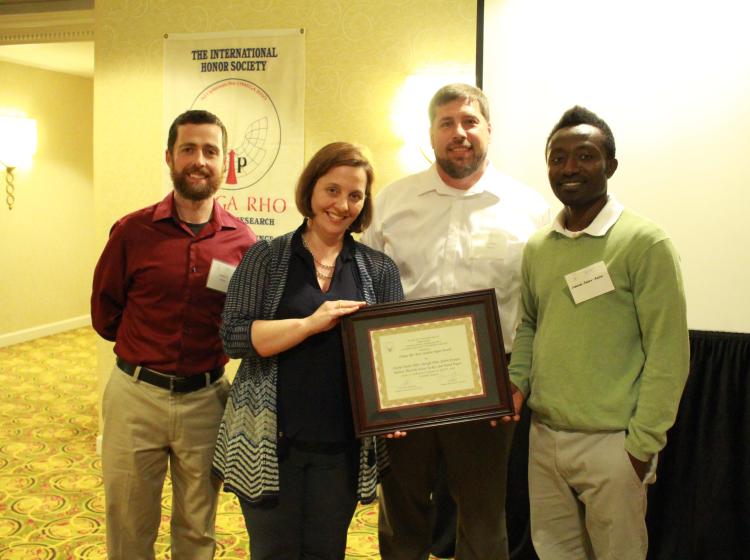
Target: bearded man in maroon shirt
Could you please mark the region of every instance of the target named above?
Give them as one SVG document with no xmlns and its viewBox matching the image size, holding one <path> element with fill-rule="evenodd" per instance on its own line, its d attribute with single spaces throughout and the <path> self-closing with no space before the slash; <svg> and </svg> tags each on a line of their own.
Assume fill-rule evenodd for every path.
<svg viewBox="0 0 750 560">
<path fill-rule="evenodd" d="M 170 127 L 166 154 L 174 189 L 160 202 L 127 215 L 115 223 L 95 270 L 91 306 L 93 327 L 103 338 L 115 342 L 116 363 L 104 393 L 102 405 L 103 421 L 102 459 L 105 491 L 108 559 L 152 560 L 161 516 L 161 495 L 166 472 L 170 469 L 173 492 L 171 514 L 171 559 L 211 560 L 215 552 L 214 524 L 220 483 L 210 475 L 214 444 L 230 385 L 223 375 L 226 358 L 218 332 L 230 272 L 257 238 L 246 225 L 223 209 L 213 198 L 226 172 L 227 132 L 218 117 L 204 110 L 190 110 L 177 117 Z"/>
</svg>

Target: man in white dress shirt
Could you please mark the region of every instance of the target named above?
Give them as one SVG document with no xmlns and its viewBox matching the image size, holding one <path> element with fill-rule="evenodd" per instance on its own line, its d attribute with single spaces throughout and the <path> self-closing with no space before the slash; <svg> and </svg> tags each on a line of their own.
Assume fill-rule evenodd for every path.
<svg viewBox="0 0 750 560">
<path fill-rule="evenodd" d="M 549 221 L 549 208 L 539 194 L 496 170 L 486 158 L 491 136 L 488 102 L 481 90 L 466 84 L 447 85 L 436 92 L 429 106 L 430 134 L 436 161 L 429 169 L 402 179 L 385 188 L 376 199 L 373 223 L 362 237 L 363 242 L 388 254 L 398 264 L 406 297 L 412 299 L 489 288 L 496 290 L 506 354 L 510 353 L 519 315 L 521 256 L 526 241 L 531 234 Z M 432 536 L 431 496 L 440 462 L 444 462 L 448 488 L 458 507 L 455 559 L 460 560 L 497 560 L 509 558 L 505 518 L 506 472 L 514 425 L 505 422 L 495 427 L 485 420 L 412 431 L 405 438 L 387 440 L 392 472 L 382 482 L 379 525 L 380 553 L 384 560 L 427 560 Z"/>
</svg>

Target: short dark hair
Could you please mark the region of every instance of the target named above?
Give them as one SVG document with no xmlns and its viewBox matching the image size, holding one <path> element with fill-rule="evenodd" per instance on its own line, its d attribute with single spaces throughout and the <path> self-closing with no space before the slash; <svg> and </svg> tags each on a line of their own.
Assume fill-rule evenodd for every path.
<svg viewBox="0 0 750 560">
<path fill-rule="evenodd" d="M 359 167 L 364 170 L 367 178 L 364 204 L 360 213 L 348 229 L 354 232 L 362 232 L 368 227 L 372 219 L 372 184 L 374 180 L 374 173 L 372 165 L 364 153 L 364 149 L 356 145 L 345 142 L 334 142 L 323 147 L 312 157 L 299 177 L 295 192 L 295 200 L 298 211 L 307 218 L 313 217 L 311 202 L 314 186 L 320 178 L 333 168 L 341 166 Z"/>
<path fill-rule="evenodd" d="M 169 129 L 168 136 L 167 148 L 170 153 L 173 153 L 173 149 L 177 138 L 178 127 L 187 124 L 214 124 L 220 127 L 222 135 L 222 143 L 223 155 L 226 156 L 228 143 L 227 132 L 226 127 L 216 115 L 208 111 L 204 110 L 193 109 L 184 112 L 175 118 Z"/>
<path fill-rule="evenodd" d="M 478 88 L 467 84 L 457 83 L 453 83 L 442 87 L 435 93 L 430 102 L 428 109 L 428 115 L 432 126 L 438 107 L 446 104 L 458 99 L 465 99 L 470 101 L 477 101 L 481 113 L 488 122 L 490 121 L 489 103 L 485 94 Z"/>
<path fill-rule="evenodd" d="M 602 133 L 604 137 L 604 147 L 606 151 L 606 155 L 608 159 L 614 159 L 616 152 L 615 140 L 612 131 L 606 122 L 593 112 L 581 106 L 576 105 L 566 111 L 547 137 L 547 141 L 545 147 L 545 154 L 549 148 L 549 144 L 552 137 L 556 132 L 564 128 L 574 127 L 583 124 L 590 125 L 599 129 Z"/>
</svg>

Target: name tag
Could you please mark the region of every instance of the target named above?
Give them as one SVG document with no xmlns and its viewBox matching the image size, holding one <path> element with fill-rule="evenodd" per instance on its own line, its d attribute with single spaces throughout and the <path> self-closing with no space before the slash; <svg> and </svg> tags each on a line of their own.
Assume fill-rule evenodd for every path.
<svg viewBox="0 0 750 560">
<path fill-rule="evenodd" d="M 213 259 L 210 267 L 206 285 L 209 288 L 225 293 L 227 292 L 229 282 L 236 268 L 237 267 L 227 263 L 216 259 Z"/>
<path fill-rule="evenodd" d="M 578 304 L 614 290 L 615 289 L 605 264 L 602 260 L 596 263 L 584 268 L 566 275 L 564 277 L 568 286 L 575 303 Z"/>
<path fill-rule="evenodd" d="M 501 231 L 481 230 L 472 233 L 470 254 L 471 258 L 478 259 L 502 259 L 506 257 L 508 246 L 508 241 L 507 236 Z"/>
</svg>

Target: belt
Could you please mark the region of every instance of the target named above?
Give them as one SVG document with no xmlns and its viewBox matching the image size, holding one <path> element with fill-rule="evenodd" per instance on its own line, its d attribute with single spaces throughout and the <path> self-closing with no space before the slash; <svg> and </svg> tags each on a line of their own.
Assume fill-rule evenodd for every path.
<svg viewBox="0 0 750 560">
<path fill-rule="evenodd" d="M 204 373 L 187 376 L 181 376 L 161 373 L 139 366 L 129 363 L 117 357 L 116 362 L 119 369 L 127 374 L 152 385 L 169 390 L 176 393 L 189 393 L 206 387 L 212 384 L 224 375 L 224 367 L 219 367 Z"/>
</svg>

